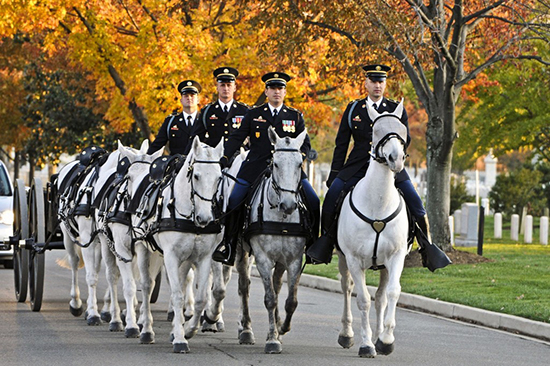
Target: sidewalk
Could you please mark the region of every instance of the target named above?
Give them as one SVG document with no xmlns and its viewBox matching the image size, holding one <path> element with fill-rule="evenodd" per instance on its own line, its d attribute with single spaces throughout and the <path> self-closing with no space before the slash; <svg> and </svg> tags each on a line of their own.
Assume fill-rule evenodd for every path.
<svg viewBox="0 0 550 366">
<path fill-rule="evenodd" d="M 550 342 L 550 324 L 531 320 L 519 317 L 475 308 L 463 305 L 456 304 L 402 292 L 399 298 L 398 306 L 405 308 L 412 309 L 470 323 L 478 324 L 484 326 L 505 331 L 528 336 Z M 339 281 L 317 276 L 302 274 L 299 285 L 303 286 L 338 293 L 342 293 L 341 286 Z M 367 286 L 372 298 L 377 288 L 371 286 Z M 252 275 L 259 276 L 255 266 L 253 266 Z"/>
</svg>

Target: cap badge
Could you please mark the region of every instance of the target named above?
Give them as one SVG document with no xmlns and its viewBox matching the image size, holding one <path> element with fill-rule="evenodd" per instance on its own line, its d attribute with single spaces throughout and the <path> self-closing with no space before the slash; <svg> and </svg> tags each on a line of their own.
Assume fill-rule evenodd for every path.
<svg viewBox="0 0 550 366">
<path fill-rule="evenodd" d="M 279 74 L 275 73 L 274 76 L 276 78 L 280 77 L 279 76 Z"/>
<path fill-rule="evenodd" d="M 381 70 L 381 67 L 380 66 L 376 66 L 376 70 L 379 71 Z"/>
<path fill-rule="evenodd" d="M 228 73 L 230 71 L 228 69 L 224 69 L 223 71 L 224 73 Z"/>
<path fill-rule="evenodd" d="M 187 84 L 187 86 L 191 86 L 192 84 L 192 82 L 188 81 Z"/>
</svg>

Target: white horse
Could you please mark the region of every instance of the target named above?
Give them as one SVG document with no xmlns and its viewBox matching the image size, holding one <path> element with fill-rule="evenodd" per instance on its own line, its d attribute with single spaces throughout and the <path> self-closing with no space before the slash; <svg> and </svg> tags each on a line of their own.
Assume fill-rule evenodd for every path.
<svg viewBox="0 0 550 366">
<path fill-rule="evenodd" d="M 120 274 L 123 281 L 123 291 L 126 304 L 125 326 L 125 337 L 130 338 L 140 337 L 140 343 L 154 343 L 154 336 L 150 306 L 150 301 L 156 277 L 162 268 L 162 258 L 160 253 L 150 251 L 146 243 L 140 240 L 134 240 L 132 234 L 132 218 L 125 211 L 144 177 L 148 174 L 151 163 L 163 154 L 163 149 L 151 155 L 144 154 L 132 160 L 124 181 L 118 188 L 117 198 L 106 211 L 108 211 L 104 220 L 104 226 L 109 235 L 102 238 L 104 250 L 110 259 L 108 266 L 113 274 Z M 135 272 L 139 272 L 142 295 L 142 302 L 140 310 L 140 318 L 136 320 L 136 311 L 135 306 L 137 302 L 136 293 L 137 289 Z M 137 261 L 132 260 L 137 257 Z"/>
<path fill-rule="evenodd" d="M 83 311 L 78 282 L 78 270 L 82 260 L 86 269 L 86 280 L 88 288 L 88 295 L 86 311 L 87 324 L 92 325 L 100 325 L 102 316 L 106 320 L 107 315 L 116 305 L 116 296 L 112 302 L 109 291 L 105 297 L 105 305 L 100 316 L 98 312 L 96 289 L 101 262 L 101 251 L 97 238 L 98 233 L 95 217 L 96 210 L 85 208 L 91 206 L 115 168 L 121 154 L 133 155 L 140 151 L 123 146 L 119 141 L 119 148 L 108 156 L 105 162 L 93 169 L 89 169 L 80 173 L 86 175 L 80 182 L 80 186 L 67 187 L 66 179 L 71 179 L 71 171 L 78 166 L 79 160 L 68 164 L 60 170 L 57 180 L 57 188 L 61 196 L 59 204 L 58 214 L 60 218 L 64 244 L 67 252 L 68 260 L 72 273 L 72 278 L 70 308 L 72 314 L 79 317 Z M 69 190 L 78 190 L 72 195 L 68 194 Z M 149 144 L 143 143 L 142 150 L 147 148 Z M 117 327 L 111 324 L 110 329 L 115 331 Z M 94 152 L 90 149 L 87 153 Z M 110 303 L 110 310 L 107 309 Z M 60 192 L 61 188 L 65 192 Z"/>
<path fill-rule="evenodd" d="M 271 176 L 264 180 L 264 184 L 259 187 L 251 203 L 250 220 L 250 237 L 249 242 L 255 257 L 256 265 L 261 277 L 265 289 L 264 303 L 268 312 L 269 328 L 265 348 L 265 353 L 282 353 L 282 348 L 280 337 L 289 331 L 292 316 L 297 306 L 297 291 L 301 273 L 302 259 L 305 247 L 308 231 L 300 226 L 299 193 L 298 195 L 302 169 L 302 155 L 300 149 L 307 134 L 305 130 L 295 138 L 286 137 L 280 138 L 271 126 L 267 132 L 274 147 Z M 282 279 L 285 269 L 287 273 L 288 295 L 285 304 L 286 317 L 282 323 L 278 312 L 278 297 L 282 284 Z M 245 319 L 249 312 L 243 312 L 243 318 L 241 322 L 244 328 L 241 333 L 241 343 L 252 334 L 249 318 Z M 239 281 L 239 292 L 248 293 L 249 279 Z M 254 225 L 260 222 L 259 213 L 263 216 L 263 225 L 255 229 Z M 248 306 L 246 297 L 243 308 Z"/>
<path fill-rule="evenodd" d="M 173 349 L 175 353 L 189 353 L 188 339 L 192 338 L 198 331 L 201 317 L 208 301 L 208 293 L 212 288 L 213 304 L 203 315 L 213 323 L 217 322 L 223 308 L 219 304 L 225 296 L 225 284 L 222 277 L 214 276 L 215 281 L 212 285 L 210 276 L 212 264 L 211 256 L 216 246 L 221 240 L 221 227 L 216 228 L 214 206 L 217 191 L 222 174 L 219 161 L 223 155 L 223 145 L 222 141 L 214 148 L 204 144 L 197 137 L 193 140 L 191 150 L 187 157 L 183 166 L 174 179 L 174 183 L 163 191 L 163 203 L 161 217 L 169 224 L 172 214 L 178 227 L 166 226 L 153 236 L 164 254 L 164 262 L 171 290 L 171 299 L 175 312 L 172 323 Z M 182 281 L 180 267 L 192 265 L 195 269 L 195 277 L 196 289 L 194 314 L 184 325 Z"/>
<path fill-rule="evenodd" d="M 207 307 L 218 306 L 217 310 L 212 309 L 210 313 L 220 313 L 218 320 L 215 322 L 208 317 L 208 314 L 205 314 L 202 325 L 201 332 L 221 332 L 225 331 L 225 326 L 222 314 L 223 310 L 223 299 L 225 298 L 227 285 L 231 278 L 232 272 L 232 267 L 224 265 L 216 261 L 212 261 L 211 274 L 213 281 L 217 284 L 216 291 L 218 292 L 213 294 L 216 299 L 213 303 L 211 297 L 213 291 L 208 291 L 209 299 Z M 217 193 L 218 200 L 222 203 L 222 212 L 226 212 L 229 202 L 229 198 L 236 182 L 236 176 L 242 164 L 248 155 L 248 151 L 241 149 L 239 154 L 235 158 L 229 167 L 222 172 L 222 181 Z M 239 314 L 239 329 L 242 330 L 240 323 L 242 311 Z M 244 278 L 240 273 L 239 280 Z M 247 275 L 245 280 L 249 280 L 249 275 Z M 220 279 L 224 279 L 222 283 L 219 282 Z"/>
<path fill-rule="evenodd" d="M 361 313 L 361 343 L 358 356 L 371 358 L 378 354 L 388 355 L 393 351 L 396 305 L 401 292 L 400 278 L 404 265 L 405 257 L 409 250 L 407 246 L 408 222 L 404 201 L 394 184 L 394 176 L 403 169 L 405 157 L 405 142 L 407 138 L 407 127 L 399 121 L 404 109 L 402 101 L 394 112 L 378 114 L 372 107 L 368 108 L 369 117 L 374 121 L 371 157 L 369 167 L 365 176 L 345 198 L 338 222 L 339 264 L 342 289 L 345 297 L 342 321 L 343 326 L 338 341 L 343 348 L 350 348 L 353 344 L 352 316 L 350 306 L 353 285 L 357 283 L 357 305 Z M 371 301 L 365 282 L 365 269 L 380 269 L 380 282 L 375 297 L 377 324 L 375 333 L 376 345 L 372 342 L 372 332 L 369 322 L 369 312 Z"/>
</svg>

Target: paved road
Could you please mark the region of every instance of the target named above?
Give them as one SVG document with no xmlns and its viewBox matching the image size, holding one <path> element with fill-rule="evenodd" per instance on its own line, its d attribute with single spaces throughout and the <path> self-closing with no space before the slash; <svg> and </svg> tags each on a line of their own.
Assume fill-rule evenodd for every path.
<svg viewBox="0 0 550 366">
<path fill-rule="evenodd" d="M 0 366 L 41 364 L 61 366 L 70 365 L 165 365 L 170 364 L 215 365 L 366 365 L 424 365 L 428 366 L 457 365 L 547 365 L 550 357 L 550 344 L 532 339 L 403 309 L 397 310 L 396 346 L 393 354 L 372 359 L 361 359 L 357 356 L 358 344 L 346 351 L 337 344 L 342 303 L 341 295 L 308 288 L 299 288 L 299 307 L 294 318 L 292 331 L 283 337 L 283 353 L 279 355 L 267 355 L 263 353 L 265 335 L 267 334 L 267 315 L 263 306 L 263 290 L 258 279 L 252 279 L 251 313 L 257 343 L 253 345 L 238 345 L 236 319 L 238 307 L 235 277 L 230 283 L 224 316 L 227 332 L 215 334 L 199 334 L 190 341 L 191 354 L 172 354 L 169 340 L 170 326 L 166 320 L 168 290 L 164 280 L 159 300 L 153 307 L 155 323 L 156 343 L 152 345 L 140 345 L 137 339 L 125 339 L 122 333 L 110 333 L 105 326 L 87 326 L 83 318 L 72 317 L 68 311 L 70 271 L 57 267 L 54 261 L 63 255 L 62 251 L 47 252 L 46 279 L 44 303 L 40 312 L 31 312 L 27 303 L 16 303 L 13 291 L 13 271 L 0 268 Z M 359 317 L 354 303 L 356 342 L 359 342 Z M 83 272 L 81 276 L 81 293 L 86 294 Z M 106 289 L 103 280 L 100 286 L 100 294 Z"/>
</svg>

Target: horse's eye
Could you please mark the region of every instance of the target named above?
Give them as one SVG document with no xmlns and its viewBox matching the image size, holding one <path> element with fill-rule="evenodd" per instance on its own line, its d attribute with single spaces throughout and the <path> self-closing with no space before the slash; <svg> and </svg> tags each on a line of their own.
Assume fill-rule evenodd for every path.
<svg viewBox="0 0 550 366">
<path fill-rule="evenodd" d="M 278 168 L 278 164 L 276 163 L 274 163 L 274 167 L 277 168 Z"/>
<path fill-rule="evenodd" d="M 195 174 L 193 175 L 194 179 L 198 181 L 200 178 L 201 177 L 197 174 Z"/>
</svg>

